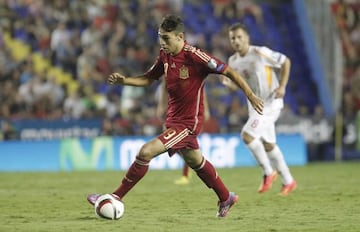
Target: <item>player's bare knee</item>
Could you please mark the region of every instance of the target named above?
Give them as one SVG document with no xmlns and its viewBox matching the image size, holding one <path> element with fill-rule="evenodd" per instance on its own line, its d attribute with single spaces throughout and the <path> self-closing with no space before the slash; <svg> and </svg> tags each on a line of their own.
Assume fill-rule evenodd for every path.
<svg viewBox="0 0 360 232">
<path fill-rule="evenodd" d="M 187 165 L 193 169 L 200 165 L 200 164 L 197 160 L 197 159 L 192 158 L 194 157 L 187 157 L 185 158 L 184 156 L 184 161 L 185 161 Z"/>
<path fill-rule="evenodd" d="M 193 156 L 183 156 L 184 160 L 188 166 L 192 168 L 193 169 L 195 169 L 201 166 L 203 159 L 203 157 L 201 156 L 197 156 L 191 155 Z"/>
<path fill-rule="evenodd" d="M 252 142 L 254 138 L 247 133 L 245 132 L 244 131 L 241 135 L 242 139 L 246 145 L 247 144 L 248 144 Z"/>
<path fill-rule="evenodd" d="M 264 147 L 266 152 L 269 152 L 273 150 L 275 146 L 275 145 L 276 144 L 272 143 L 263 142 Z"/>
<path fill-rule="evenodd" d="M 141 159 L 145 160 L 149 160 L 150 161 L 155 155 L 153 151 L 152 153 L 152 149 L 146 144 L 142 146 L 139 152 L 138 157 Z"/>
</svg>

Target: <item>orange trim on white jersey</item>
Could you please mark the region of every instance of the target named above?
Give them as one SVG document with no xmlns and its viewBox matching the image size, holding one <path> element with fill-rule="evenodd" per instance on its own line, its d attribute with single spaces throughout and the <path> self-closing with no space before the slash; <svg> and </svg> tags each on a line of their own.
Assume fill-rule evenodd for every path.
<svg viewBox="0 0 360 232">
<path fill-rule="evenodd" d="M 272 77 L 273 78 L 272 72 L 272 68 L 269 66 L 265 66 L 266 77 L 269 89 L 271 89 L 272 85 L 272 79 L 273 81 Z"/>
</svg>

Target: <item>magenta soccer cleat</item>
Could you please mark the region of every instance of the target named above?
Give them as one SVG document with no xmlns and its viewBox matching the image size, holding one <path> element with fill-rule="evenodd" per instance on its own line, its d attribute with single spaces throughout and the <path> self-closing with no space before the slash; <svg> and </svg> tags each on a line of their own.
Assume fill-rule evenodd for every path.
<svg viewBox="0 0 360 232">
<path fill-rule="evenodd" d="M 235 193 L 231 192 L 230 191 L 229 197 L 226 201 L 222 202 L 218 202 L 219 210 L 216 215 L 216 217 L 221 218 L 226 217 L 229 211 L 233 205 L 237 202 L 239 197 Z"/>
</svg>

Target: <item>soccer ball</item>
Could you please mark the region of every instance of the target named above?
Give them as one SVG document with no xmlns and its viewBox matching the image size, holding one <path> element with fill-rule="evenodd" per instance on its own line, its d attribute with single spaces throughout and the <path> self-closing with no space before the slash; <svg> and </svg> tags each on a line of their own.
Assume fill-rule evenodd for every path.
<svg viewBox="0 0 360 232">
<path fill-rule="evenodd" d="M 110 194 L 105 194 L 103 195 L 102 195 L 96 200 L 94 208 L 95 208 L 95 213 L 98 217 L 111 220 L 116 220 L 120 219 L 123 215 L 125 210 L 123 202 L 120 201 Z"/>
</svg>

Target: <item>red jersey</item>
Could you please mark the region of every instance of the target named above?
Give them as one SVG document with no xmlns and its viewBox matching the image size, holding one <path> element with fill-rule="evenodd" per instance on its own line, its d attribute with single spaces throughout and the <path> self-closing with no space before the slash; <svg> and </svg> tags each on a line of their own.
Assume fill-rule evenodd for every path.
<svg viewBox="0 0 360 232">
<path fill-rule="evenodd" d="M 160 53 L 157 59 L 153 65 L 144 75 L 150 78 L 158 80 L 163 75 L 166 82 L 166 87 L 168 94 L 168 110 L 167 110 L 165 126 L 168 128 L 172 126 L 181 124 L 186 126 L 192 133 L 198 134 L 202 127 L 203 121 L 203 110 L 204 112 L 203 100 L 204 82 L 209 73 L 222 74 L 227 65 L 218 59 L 207 53 L 186 43 L 185 44 L 181 52 L 175 55 L 166 54 L 161 48 Z"/>
</svg>

